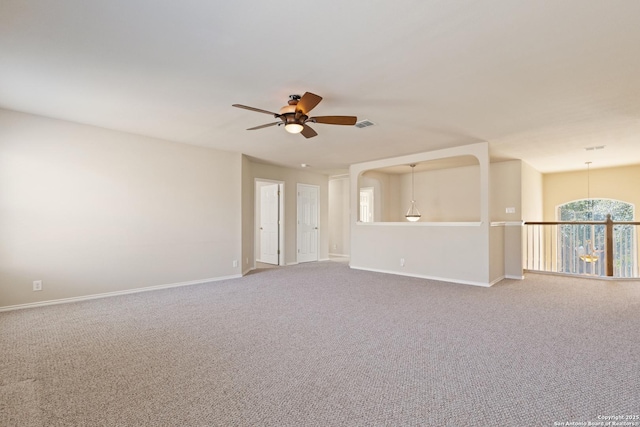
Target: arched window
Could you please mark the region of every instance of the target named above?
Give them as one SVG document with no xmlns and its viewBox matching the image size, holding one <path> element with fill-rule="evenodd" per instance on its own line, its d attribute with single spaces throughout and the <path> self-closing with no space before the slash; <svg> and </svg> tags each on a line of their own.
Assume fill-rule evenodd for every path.
<svg viewBox="0 0 640 427">
<path fill-rule="evenodd" d="M 560 259 L 561 271 L 567 273 L 582 274 L 605 275 L 604 251 L 605 247 L 605 226 L 596 224 L 577 224 L 575 225 L 561 225 L 558 234 L 558 252 Z M 607 214 L 611 215 L 613 221 L 634 221 L 634 205 L 626 202 L 612 199 L 583 199 L 569 202 L 558 207 L 557 213 L 558 221 L 593 221 L 598 222 L 606 220 Z M 614 230 L 614 276 L 621 277 L 632 277 L 636 271 L 636 244 L 635 227 L 628 225 L 615 225 Z"/>
<path fill-rule="evenodd" d="M 569 202 L 558 207 L 558 221 L 605 221 L 607 214 L 611 214 L 613 221 L 634 221 L 634 207 L 632 204 L 617 200 L 611 199 L 582 199 Z"/>
</svg>

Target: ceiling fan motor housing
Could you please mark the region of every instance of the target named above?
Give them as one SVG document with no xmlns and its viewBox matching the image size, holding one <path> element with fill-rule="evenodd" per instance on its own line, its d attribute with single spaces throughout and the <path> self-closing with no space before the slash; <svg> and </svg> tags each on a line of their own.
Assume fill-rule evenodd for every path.
<svg viewBox="0 0 640 427">
<path fill-rule="evenodd" d="M 296 107 L 298 103 L 299 95 L 291 95 L 287 105 L 283 107 L 279 110 L 279 114 L 275 117 L 281 118 L 285 124 L 304 124 L 308 117 L 300 112 L 296 118 Z"/>
</svg>

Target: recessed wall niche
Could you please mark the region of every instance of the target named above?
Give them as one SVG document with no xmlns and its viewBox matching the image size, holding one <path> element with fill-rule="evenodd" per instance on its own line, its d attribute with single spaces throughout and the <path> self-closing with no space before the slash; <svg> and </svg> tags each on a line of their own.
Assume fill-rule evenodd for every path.
<svg viewBox="0 0 640 427">
<path fill-rule="evenodd" d="M 418 222 L 479 222 L 481 217 L 480 194 L 480 168 L 478 159 L 471 155 L 465 155 L 421 162 L 416 162 L 414 178 L 414 193 L 416 205 L 422 216 Z M 412 182 L 411 168 L 409 164 L 404 164 L 364 171 L 358 176 L 358 223 L 386 223 L 390 222 L 407 223 L 405 215 L 411 204 Z"/>
</svg>

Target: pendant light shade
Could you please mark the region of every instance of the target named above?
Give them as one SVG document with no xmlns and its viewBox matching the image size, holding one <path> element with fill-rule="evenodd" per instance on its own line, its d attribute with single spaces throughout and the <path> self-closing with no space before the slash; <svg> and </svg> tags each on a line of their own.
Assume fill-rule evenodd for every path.
<svg viewBox="0 0 640 427">
<path fill-rule="evenodd" d="M 415 222 L 420 219 L 421 215 L 416 206 L 414 194 L 414 169 L 416 164 L 409 165 L 412 169 L 412 181 L 411 190 L 412 188 L 411 197 L 411 205 L 405 216 L 408 221 Z"/>
</svg>

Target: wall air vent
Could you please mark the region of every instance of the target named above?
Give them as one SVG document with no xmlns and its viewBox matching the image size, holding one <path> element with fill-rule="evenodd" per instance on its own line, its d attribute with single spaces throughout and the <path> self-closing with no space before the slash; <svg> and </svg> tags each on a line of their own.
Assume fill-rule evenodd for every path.
<svg viewBox="0 0 640 427">
<path fill-rule="evenodd" d="M 374 123 L 366 119 L 365 119 L 355 123 L 355 126 L 359 128 L 363 128 L 367 127 L 375 125 L 374 124 Z"/>
</svg>

